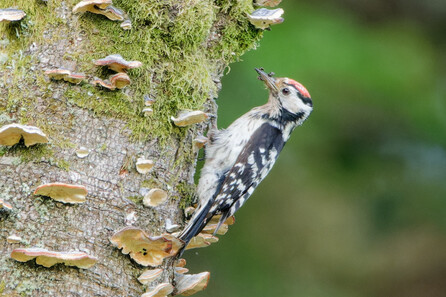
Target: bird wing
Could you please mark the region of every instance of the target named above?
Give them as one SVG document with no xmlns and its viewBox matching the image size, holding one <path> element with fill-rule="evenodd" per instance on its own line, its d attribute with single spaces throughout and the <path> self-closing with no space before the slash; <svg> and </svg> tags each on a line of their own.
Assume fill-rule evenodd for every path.
<svg viewBox="0 0 446 297">
<path fill-rule="evenodd" d="M 227 217 L 232 215 L 243 205 L 253 192 L 256 187 L 270 171 L 285 143 L 281 130 L 268 123 L 263 123 L 253 134 L 239 155 L 234 165 L 227 174 L 224 180 L 209 212 L 208 221 L 215 213 L 223 213 L 219 223 L 220 224 L 225 221 Z"/>
</svg>

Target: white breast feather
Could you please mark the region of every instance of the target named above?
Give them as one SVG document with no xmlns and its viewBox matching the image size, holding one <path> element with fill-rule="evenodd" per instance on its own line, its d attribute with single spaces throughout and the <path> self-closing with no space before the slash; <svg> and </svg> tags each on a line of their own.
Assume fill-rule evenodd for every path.
<svg viewBox="0 0 446 297">
<path fill-rule="evenodd" d="M 265 122 L 260 119 L 252 117 L 249 112 L 235 121 L 226 129 L 218 132 L 214 141 L 214 142 L 206 147 L 206 161 L 201 171 L 201 176 L 197 188 L 197 193 L 200 201 L 206 202 L 215 193 L 218 182 L 222 174 L 232 168 L 243 148 L 257 129 Z"/>
</svg>

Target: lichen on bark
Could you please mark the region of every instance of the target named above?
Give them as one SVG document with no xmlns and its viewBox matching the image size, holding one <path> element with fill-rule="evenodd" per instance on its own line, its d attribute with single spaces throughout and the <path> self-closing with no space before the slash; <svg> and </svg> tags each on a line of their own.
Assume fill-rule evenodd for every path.
<svg viewBox="0 0 446 297">
<path fill-rule="evenodd" d="M 248 23 L 246 14 L 253 10 L 252 1 L 166 0 L 115 0 L 114 5 L 126 12 L 132 21 L 132 31 L 123 31 L 119 23 L 91 13 L 73 14 L 71 10 L 78 0 L 56 1 L 2 0 L 2 7 L 18 7 L 28 14 L 22 22 L 8 25 L 0 24 L 0 90 L 0 125 L 16 122 L 40 127 L 51 138 L 48 145 L 0 147 L 0 198 L 14 205 L 11 212 L 0 210 L 0 237 L 5 238 L 14 232 L 25 240 L 21 245 L 0 242 L 0 276 L 3 281 L 1 294 L 69 296 L 140 296 L 144 288 L 135 280 L 143 269 L 109 243 L 109 236 L 129 223 L 124 218 L 134 211 L 137 219 L 133 224 L 156 236 L 165 231 L 165 219 L 182 224 L 184 220 L 181 209 L 192 201 L 196 154 L 192 144 L 193 137 L 206 131 L 207 123 L 185 128 L 174 127 L 169 119 L 183 109 L 203 110 L 216 114 L 215 100 L 224 69 L 246 51 L 255 47 L 263 34 Z M 128 60 L 143 61 L 143 67 L 127 71 L 133 83 L 121 91 L 102 90 L 87 83 L 76 85 L 48 80 L 43 73 L 47 69 L 63 67 L 73 71 L 104 78 L 111 74 L 108 70 L 94 66 L 92 61 L 116 53 Z M 29 263 L 18 263 L 9 258 L 12 249 L 20 246 L 44 248 L 59 251 L 83 251 L 99 258 L 97 265 L 87 271 L 59 265 L 48 269 Z M 70 182 L 84 185 L 89 190 L 86 203 L 79 205 L 66 205 L 31 194 L 37 186 L 51 182 Z M 146 208 L 140 202 L 143 190 L 154 185 L 167 190 L 170 200 L 158 208 Z M 134 163 L 140 155 L 155 160 L 155 169 L 145 176 L 135 172 Z M 146 117 L 142 112 L 145 94 L 155 99 L 153 116 Z M 84 159 L 77 158 L 74 151 L 81 146 L 89 148 L 91 153 Z M 166 272 L 159 282 L 170 281 L 172 269 L 163 264 Z"/>
</svg>

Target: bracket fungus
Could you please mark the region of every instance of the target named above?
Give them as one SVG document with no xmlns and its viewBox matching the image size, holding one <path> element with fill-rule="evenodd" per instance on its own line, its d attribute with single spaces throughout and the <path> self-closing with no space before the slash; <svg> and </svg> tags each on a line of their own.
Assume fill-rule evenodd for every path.
<svg viewBox="0 0 446 297">
<path fill-rule="evenodd" d="M 161 204 L 167 200 L 168 196 L 167 192 L 161 189 L 155 188 L 153 189 L 152 189 L 145 195 L 143 200 L 143 204 L 148 207 L 155 207 Z"/>
<path fill-rule="evenodd" d="M 184 213 L 185 217 L 189 218 L 190 217 L 191 217 L 195 210 L 195 207 L 191 206 L 188 206 L 190 207 L 186 207 L 184 210 Z"/>
<path fill-rule="evenodd" d="M 274 7 L 276 6 L 282 2 L 282 0 L 255 0 L 255 2 L 254 4 L 258 6 Z"/>
<path fill-rule="evenodd" d="M 129 226 L 135 224 L 137 220 L 137 216 L 135 211 L 131 211 L 131 212 L 126 214 L 124 221 L 125 224 Z"/>
<path fill-rule="evenodd" d="M 103 79 L 95 78 L 92 82 L 91 80 L 91 84 L 95 86 L 98 85 L 102 86 L 104 88 L 111 90 L 115 90 L 116 88 L 111 82 L 102 80 Z"/>
<path fill-rule="evenodd" d="M 197 137 L 193 139 L 193 143 L 196 148 L 200 149 L 204 147 L 208 141 L 208 138 L 202 135 L 198 135 Z"/>
<path fill-rule="evenodd" d="M 175 274 L 175 280 L 176 284 L 177 294 L 180 294 L 184 296 L 190 296 L 198 292 L 203 290 L 207 287 L 209 280 L 210 276 L 210 272 L 204 272 L 197 274 Z"/>
<path fill-rule="evenodd" d="M 16 235 L 11 235 L 7 237 L 7 242 L 10 243 L 20 243 L 22 242 L 22 238 Z"/>
<path fill-rule="evenodd" d="M 165 233 L 161 236 L 170 241 L 171 241 L 172 245 L 171 254 L 176 255 L 180 249 L 184 246 L 184 242 L 178 238 L 179 233 L 175 233 L 171 234 L 167 233 Z"/>
<path fill-rule="evenodd" d="M 171 233 L 177 231 L 178 231 L 181 226 L 178 224 L 174 224 L 170 219 L 166 219 L 165 226 L 167 232 Z"/>
<path fill-rule="evenodd" d="M 233 225 L 235 222 L 235 217 L 231 216 L 228 218 L 226 220 L 223 224 L 221 224 L 219 229 L 217 231 L 216 229 L 219 223 L 219 221 L 221 217 L 221 215 L 215 215 L 209 222 L 205 228 L 203 228 L 202 232 L 207 234 L 211 234 L 216 235 L 214 234 L 222 235 L 226 234 L 229 228 L 229 225 Z"/>
<path fill-rule="evenodd" d="M 109 19 L 113 21 L 123 21 L 124 19 L 124 12 L 121 10 L 117 8 L 112 5 L 110 5 L 104 9 L 97 12 L 95 13 L 100 14 L 101 14 L 105 16 Z"/>
<path fill-rule="evenodd" d="M 190 125 L 199 123 L 205 121 L 209 116 L 205 112 L 198 110 L 194 111 L 180 111 L 175 119 L 172 115 L 171 119 L 177 127 L 185 127 Z"/>
<path fill-rule="evenodd" d="M 10 210 L 13 208 L 12 205 L 6 202 L 1 199 L 0 200 L 0 209 L 4 208 Z"/>
<path fill-rule="evenodd" d="M 112 4 L 112 0 L 84 0 L 76 4 L 74 8 L 73 6 L 72 12 L 74 13 L 87 12 L 87 11 L 92 13 L 99 14 L 104 14 L 104 10 Z"/>
<path fill-rule="evenodd" d="M 156 100 L 151 98 L 146 94 L 143 96 L 144 100 L 144 105 L 147 106 L 152 106 L 155 102 Z"/>
<path fill-rule="evenodd" d="M 19 142 L 23 136 L 24 142 L 26 147 L 39 143 L 47 143 L 48 139 L 46 135 L 37 127 L 18 124 L 11 124 L 3 126 L 0 130 L 0 145 L 11 146 Z"/>
<path fill-rule="evenodd" d="M 164 258 L 170 257 L 174 255 L 174 251 L 172 249 L 172 241 L 163 236 L 151 237 L 142 230 L 134 227 L 125 227 L 125 228 L 115 233 L 110 240 L 112 244 L 121 249 L 123 254 L 129 254 L 131 258 L 141 265 L 146 266 L 157 266 L 162 264 Z"/>
<path fill-rule="evenodd" d="M 148 269 L 150 270 L 146 270 L 138 277 L 138 281 L 142 284 L 146 285 L 160 278 L 162 274 L 163 270 L 164 269 Z"/>
<path fill-rule="evenodd" d="M 84 74 L 80 73 L 70 73 L 68 76 L 64 77 L 64 80 L 73 84 L 78 84 L 85 80 L 86 78 L 86 76 Z"/>
<path fill-rule="evenodd" d="M 209 224 L 218 224 L 219 221 L 221 217 L 221 215 L 217 215 L 213 217 L 209 222 Z M 229 225 L 233 225 L 235 222 L 235 217 L 233 216 L 229 216 L 231 217 L 227 218 L 225 222 L 224 223 L 224 224 Z"/>
<path fill-rule="evenodd" d="M 86 11 L 96 14 L 104 15 L 109 19 L 113 21 L 123 21 L 124 19 L 125 13 L 121 10 L 117 8 L 112 5 L 112 0 L 85 0 L 78 3 L 73 9 L 73 13 L 88 12 Z"/>
<path fill-rule="evenodd" d="M 4 9 L 0 9 L 0 23 L 3 22 L 7 23 L 15 21 L 19 21 L 25 17 L 26 15 L 27 14 L 23 11 L 19 9 L 10 8 L 6 8 Z"/>
<path fill-rule="evenodd" d="M 174 288 L 173 287 L 170 283 L 161 283 L 154 288 L 149 290 L 140 297 L 166 297 L 173 292 Z"/>
<path fill-rule="evenodd" d="M 146 159 L 142 157 L 140 158 L 138 158 L 136 164 L 136 170 L 141 174 L 145 174 L 149 172 L 150 172 L 154 165 L 154 162 L 151 160 Z"/>
<path fill-rule="evenodd" d="M 60 68 L 58 69 L 46 70 L 45 73 L 49 78 L 56 80 L 60 80 L 65 79 L 63 78 L 67 76 L 72 72 L 69 70 L 61 68 Z"/>
<path fill-rule="evenodd" d="M 131 81 L 129 76 L 125 73 L 121 72 L 110 77 L 110 81 L 112 85 L 114 85 L 116 88 L 121 89 L 129 85 L 130 85 Z"/>
<path fill-rule="evenodd" d="M 132 24 L 130 20 L 128 19 L 124 20 L 120 25 L 120 27 L 124 30 L 131 30 L 132 28 Z"/>
<path fill-rule="evenodd" d="M 175 272 L 179 274 L 184 274 L 188 272 L 189 270 L 188 268 L 182 267 L 175 267 Z"/>
<path fill-rule="evenodd" d="M 89 150 L 86 148 L 82 146 L 78 148 L 75 152 L 75 153 L 77 157 L 82 159 L 83 158 L 87 157 L 89 154 Z"/>
<path fill-rule="evenodd" d="M 218 242 L 219 238 L 210 234 L 200 233 L 199 234 L 192 238 L 192 239 L 189 243 L 185 249 L 187 250 L 196 248 L 200 248 L 209 246 L 210 244 Z"/>
<path fill-rule="evenodd" d="M 107 8 L 108 6 L 112 4 L 112 0 L 85 0 L 80 2 L 71 10 L 75 13 L 89 11 L 95 13 L 94 11 Z"/>
<path fill-rule="evenodd" d="M 69 70 L 61 68 L 60 69 L 46 70 L 45 73 L 47 75 L 52 79 L 57 80 L 63 80 L 74 84 L 78 84 L 85 80 L 86 78 L 85 74 L 79 73 L 73 73 Z"/>
<path fill-rule="evenodd" d="M 45 196 L 49 197 L 57 201 L 65 203 L 82 203 L 86 201 L 87 189 L 83 186 L 79 185 L 75 185 L 60 183 L 48 183 L 50 184 L 45 184 L 38 187 L 36 189 L 34 192 L 34 195 L 38 195 Z"/>
<path fill-rule="evenodd" d="M 115 90 L 116 88 L 121 89 L 127 86 L 131 83 L 130 77 L 125 73 L 121 72 L 117 73 L 117 74 L 110 76 L 110 80 L 104 80 L 97 78 L 96 78 L 92 81 L 91 82 L 92 85 L 99 85 L 110 90 Z"/>
<path fill-rule="evenodd" d="M 71 74 L 64 78 L 64 80 L 68 82 L 76 85 L 82 82 L 87 78 L 84 74 L 80 73 L 71 73 Z"/>
<path fill-rule="evenodd" d="M 89 255 L 83 252 L 61 252 L 49 251 L 45 249 L 37 248 L 23 248 L 18 249 L 14 249 L 11 254 L 11 258 L 12 258 L 20 262 L 26 262 L 35 258 L 36 258 L 36 263 L 45 267 L 50 267 L 61 262 L 67 266 L 77 266 L 75 267 L 86 269 L 91 267 L 97 262 L 97 258 Z"/>
<path fill-rule="evenodd" d="M 209 224 L 204 227 L 202 231 L 203 233 L 210 234 L 214 234 L 223 235 L 227 233 L 228 229 L 228 225 L 226 224 L 221 224 L 218 230 L 216 230 L 216 229 L 218 225 L 217 223 L 213 224 Z"/>
<path fill-rule="evenodd" d="M 187 262 L 184 258 L 179 258 L 181 259 L 178 259 L 176 264 L 175 267 L 186 267 L 184 266 L 188 263 Z"/>
<path fill-rule="evenodd" d="M 148 107 L 147 107 L 142 110 L 142 111 L 146 117 L 151 116 L 153 113 L 153 109 Z"/>
<path fill-rule="evenodd" d="M 257 28 L 265 30 L 265 29 L 269 28 L 270 25 L 283 23 L 282 22 L 285 20 L 281 17 L 283 15 L 284 11 L 282 8 L 274 9 L 261 8 L 256 10 L 252 13 L 248 14 L 248 18 L 251 23 Z"/>
<path fill-rule="evenodd" d="M 142 63 L 139 61 L 126 61 L 121 55 L 117 54 L 113 54 L 106 57 L 105 58 L 94 61 L 94 64 L 98 66 L 106 66 L 110 68 L 112 70 L 118 72 L 124 72 L 128 69 L 137 68 L 142 66 Z"/>
</svg>

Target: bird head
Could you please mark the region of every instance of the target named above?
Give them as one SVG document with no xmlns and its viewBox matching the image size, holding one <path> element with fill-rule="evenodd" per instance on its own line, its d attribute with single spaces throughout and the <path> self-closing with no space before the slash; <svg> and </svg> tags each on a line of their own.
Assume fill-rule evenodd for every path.
<svg viewBox="0 0 446 297">
<path fill-rule="evenodd" d="M 258 72 L 259 76 L 258 78 L 264 82 L 270 93 L 269 102 L 274 105 L 278 105 L 282 112 L 286 112 L 295 115 L 302 115 L 305 119 L 310 114 L 313 108 L 312 100 L 308 91 L 301 83 L 289 78 L 274 78 L 272 73 L 266 74 L 261 67 L 254 69 Z"/>
</svg>

